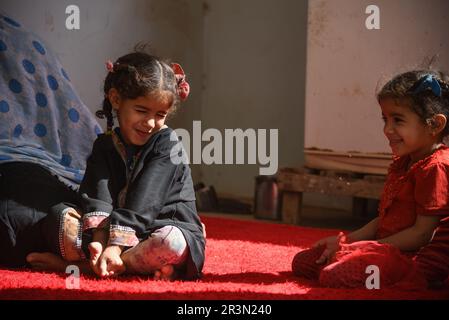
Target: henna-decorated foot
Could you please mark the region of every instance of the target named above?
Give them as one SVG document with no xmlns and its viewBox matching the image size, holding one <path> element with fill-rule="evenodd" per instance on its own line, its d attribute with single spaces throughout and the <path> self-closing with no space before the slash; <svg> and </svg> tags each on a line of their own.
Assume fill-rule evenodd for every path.
<svg viewBox="0 0 449 320">
<path fill-rule="evenodd" d="M 174 280 L 176 277 L 176 273 L 173 265 L 165 265 L 159 270 L 155 271 L 154 275 L 154 279 L 157 280 Z"/>
<path fill-rule="evenodd" d="M 64 260 L 60 257 L 52 253 L 48 252 L 42 253 L 31 253 L 27 255 L 26 259 L 33 269 L 43 271 L 52 271 L 65 272 L 66 268 L 69 264 L 68 262 Z"/>
<path fill-rule="evenodd" d="M 99 242 L 93 242 L 89 243 L 88 247 L 90 254 L 90 264 L 93 269 L 95 265 L 96 265 L 103 251 L 103 245 Z"/>
</svg>

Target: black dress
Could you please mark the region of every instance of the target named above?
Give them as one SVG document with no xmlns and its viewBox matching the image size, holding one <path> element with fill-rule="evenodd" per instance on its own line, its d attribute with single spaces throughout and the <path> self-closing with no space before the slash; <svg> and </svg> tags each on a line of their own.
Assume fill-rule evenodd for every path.
<svg viewBox="0 0 449 320">
<path fill-rule="evenodd" d="M 179 160 L 180 153 L 185 151 L 179 148 L 180 144 L 173 129 L 165 128 L 155 133 L 145 145 L 139 150 L 135 150 L 136 154 L 131 153 L 120 137 L 120 132 L 117 128 L 111 135 L 102 135 L 95 141 L 91 155 L 88 159 L 85 176 L 80 188 L 81 204 L 81 210 L 84 214 L 83 230 L 87 229 L 91 218 L 105 217 L 107 221 L 110 231 L 109 243 L 126 246 L 131 246 L 146 239 L 157 229 L 170 225 L 178 227 L 183 233 L 189 248 L 189 255 L 183 276 L 187 279 L 194 279 L 200 277 L 205 257 L 205 240 L 202 230 L 201 222 L 196 210 L 194 189 L 189 166 Z"/>
<path fill-rule="evenodd" d="M 53 208 L 63 201 L 74 203 L 80 202 L 79 194 L 68 187 L 47 169 L 37 164 L 26 162 L 12 162 L 0 165 L 0 265 L 14 268 L 27 266 L 26 257 L 30 252 L 52 252 L 59 255 L 58 244 L 58 235 L 59 221 L 50 214 Z"/>
</svg>

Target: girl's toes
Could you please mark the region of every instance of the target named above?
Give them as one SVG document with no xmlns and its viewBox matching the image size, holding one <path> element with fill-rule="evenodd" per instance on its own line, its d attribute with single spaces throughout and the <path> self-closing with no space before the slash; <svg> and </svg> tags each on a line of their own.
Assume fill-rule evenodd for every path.
<svg viewBox="0 0 449 320">
<path fill-rule="evenodd" d="M 161 280 L 161 273 L 162 275 L 161 271 L 158 270 L 154 272 L 154 280 Z"/>
<path fill-rule="evenodd" d="M 173 265 L 166 265 L 161 268 L 161 279 L 166 280 L 173 280 L 175 276 L 174 268 Z"/>
<path fill-rule="evenodd" d="M 90 260 L 92 265 L 96 265 L 97 262 L 101 255 L 103 249 L 101 243 L 97 242 L 93 242 L 89 243 L 88 247 L 90 254 Z"/>
</svg>

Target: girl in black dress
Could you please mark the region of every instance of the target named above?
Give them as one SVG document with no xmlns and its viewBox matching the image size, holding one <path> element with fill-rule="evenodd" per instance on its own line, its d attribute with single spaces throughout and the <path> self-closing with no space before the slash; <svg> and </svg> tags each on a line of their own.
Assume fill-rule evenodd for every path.
<svg viewBox="0 0 449 320">
<path fill-rule="evenodd" d="M 96 113 L 100 117 L 106 117 L 108 122 L 108 133 L 99 136 L 88 159 L 85 175 L 80 187 L 78 203 L 60 203 L 52 208 L 52 216 L 59 231 L 57 244 L 53 253 L 34 253 L 27 258 L 29 262 L 39 267 L 50 268 L 88 259 L 91 267 L 97 275 L 104 277 L 120 274 L 124 272 L 138 274 L 154 274 L 155 278 L 172 278 L 195 279 L 200 277 L 204 262 L 205 240 L 202 224 L 196 211 L 194 190 L 190 169 L 187 163 L 184 151 L 174 131 L 165 125 L 166 118 L 172 112 L 179 102 L 187 97 L 189 90 L 182 68 L 177 64 L 168 64 L 156 57 L 142 52 L 135 52 L 121 57 L 115 63 L 107 62 L 108 74 L 105 81 L 103 109 Z M 113 129 L 115 115 L 119 125 Z M 63 263 L 54 253 L 62 255 Z"/>
</svg>

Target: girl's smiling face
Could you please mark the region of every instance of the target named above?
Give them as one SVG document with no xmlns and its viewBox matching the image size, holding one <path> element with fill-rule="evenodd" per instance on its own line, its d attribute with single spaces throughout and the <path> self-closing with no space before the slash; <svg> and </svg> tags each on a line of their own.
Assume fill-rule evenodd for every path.
<svg viewBox="0 0 449 320">
<path fill-rule="evenodd" d="M 424 158 L 428 155 L 432 153 L 434 145 L 438 142 L 438 138 L 433 131 L 430 125 L 423 123 L 422 119 L 413 111 L 410 107 L 396 104 L 395 100 L 391 99 L 385 99 L 380 102 L 382 113 L 382 117 L 384 121 L 384 133 L 388 140 L 393 153 L 397 156 L 402 156 L 409 155 L 413 163 Z"/>
<path fill-rule="evenodd" d="M 121 98 L 116 89 L 112 88 L 109 92 L 109 100 L 116 111 L 121 133 L 123 138 L 127 144 L 137 146 L 142 146 L 149 140 L 152 135 L 163 127 L 168 114 L 173 102 L 173 97 L 171 93 L 163 91 L 144 96 L 141 96 L 135 99 L 125 99 Z"/>
</svg>

